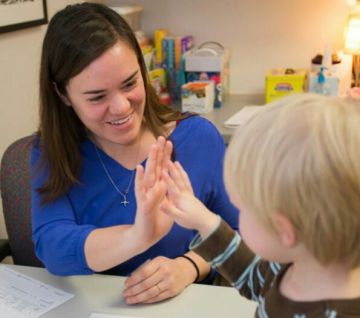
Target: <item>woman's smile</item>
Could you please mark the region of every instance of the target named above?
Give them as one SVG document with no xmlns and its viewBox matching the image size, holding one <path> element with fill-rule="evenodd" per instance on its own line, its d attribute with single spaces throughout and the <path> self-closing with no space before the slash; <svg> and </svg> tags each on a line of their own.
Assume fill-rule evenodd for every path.
<svg viewBox="0 0 360 318">
<path fill-rule="evenodd" d="M 120 126 L 125 124 L 129 122 L 133 117 L 134 111 L 133 112 L 125 117 L 124 117 L 111 121 L 106 122 L 111 125 Z"/>
</svg>

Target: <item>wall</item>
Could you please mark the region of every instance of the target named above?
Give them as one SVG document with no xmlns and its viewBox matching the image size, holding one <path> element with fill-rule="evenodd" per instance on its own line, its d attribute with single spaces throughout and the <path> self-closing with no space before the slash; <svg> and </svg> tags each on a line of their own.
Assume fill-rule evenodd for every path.
<svg viewBox="0 0 360 318">
<path fill-rule="evenodd" d="M 41 50 L 41 45 L 47 26 L 43 25 L 12 32 L 0 34 L 0 92 L 1 96 L 0 111 L 0 157 L 11 142 L 21 137 L 34 132 L 37 127 L 38 89 L 38 72 Z M 80 2 L 75 0 L 47 0 L 48 16 L 51 18 L 53 14 L 68 4 Z M 2 211 L 0 206 L 0 238 L 6 237 Z"/>
<path fill-rule="evenodd" d="M 349 10 L 345 0 L 291 0 L 276 0 L 271 1 L 257 0 L 248 1 L 242 0 L 140 0 L 107 0 L 101 2 L 111 5 L 117 5 L 135 3 L 143 5 L 145 9 L 143 14 L 142 27 L 150 36 L 154 29 L 162 27 L 168 28 L 175 34 L 193 34 L 197 43 L 209 40 L 219 41 L 225 46 L 231 48 L 232 53 L 231 66 L 231 93 L 261 93 L 264 89 L 264 75 L 267 69 L 280 66 L 301 67 L 308 66 L 311 57 L 322 50 L 323 43 L 331 41 L 335 49 L 341 48 L 343 28 Z M 46 25 L 0 35 L 0 90 L 1 94 L 0 113 L 0 156 L 9 144 L 17 138 L 34 132 L 37 126 L 38 72 L 41 44 L 46 29 Z M 66 5 L 79 1 L 61 0 L 47 0 L 49 17 Z M 6 235 L 0 210 L 0 238 Z"/>
<path fill-rule="evenodd" d="M 144 8 L 142 23 L 142 28 L 147 34 L 152 35 L 154 29 L 163 27 L 171 30 L 174 35 L 192 34 L 198 44 L 204 41 L 212 40 L 217 41 L 230 48 L 232 53 L 230 72 L 231 93 L 262 93 L 264 89 L 264 75 L 268 69 L 275 67 L 308 67 L 313 56 L 322 51 L 325 42 L 331 42 L 336 50 L 342 47 L 343 32 L 349 10 L 346 0 L 274 0 L 270 1 L 258 0 L 247 1 L 243 0 L 153 0 L 108 0 L 104 3 L 111 5 L 134 4 L 141 4 Z"/>
</svg>

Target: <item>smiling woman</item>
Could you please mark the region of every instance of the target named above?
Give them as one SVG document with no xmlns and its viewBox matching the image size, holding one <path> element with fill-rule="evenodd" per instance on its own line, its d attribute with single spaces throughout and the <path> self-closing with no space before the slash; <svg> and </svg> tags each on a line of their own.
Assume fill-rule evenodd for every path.
<svg viewBox="0 0 360 318">
<path fill-rule="evenodd" d="M 66 95 L 59 93 L 66 105 L 70 106 L 87 129 L 91 138 L 98 147 L 132 171 L 137 164 L 132 157 L 125 158 L 117 153 L 123 148 L 128 149 L 128 147 L 139 143 L 139 138 L 145 105 L 145 88 L 137 58 L 133 50 L 123 41 L 117 41 L 114 45 L 78 74 L 69 80 L 66 90 Z M 148 150 L 141 153 L 141 158 L 145 160 Z M 149 140 L 150 144 L 156 140 L 148 136 Z"/>
<path fill-rule="evenodd" d="M 40 74 L 40 127 L 31 153 L 33 237 L 37 254 L 49 271 L 58 275 L 90 274 L 94 272 L 101 272 L 119 275 L 131 275 L 127 281 L 124 296 L 127 303 L 154 302 L 175 296 L 196 279 L 211 282 L 214 274 L 209 265 L 196 253 L 189 251 L 188 245 L 194 235 L 193 231 L 172 225 L 170 219 L 159 208 L 166 201 L 165 186 L 160 173 L 166 161 L 172 156 L 182 163 L 190 177 L 196 194 L 204 204 L 224 218 L 233 228 L 237 228 L 237 212 L 227 198 L 222 180 L 222 162 L 225 148 L 223 140 L 214 126 L 206 120 L 197 116 L 188 116 L 161 104 L 148 82 L 146 69 L 140 48 L 132 31 L 124 20 L 114 11 L 103 5 L 91 3 L 84 3 L 66 7 L 55 15 L 50 22 L 43 44 Z"/>
</svg>

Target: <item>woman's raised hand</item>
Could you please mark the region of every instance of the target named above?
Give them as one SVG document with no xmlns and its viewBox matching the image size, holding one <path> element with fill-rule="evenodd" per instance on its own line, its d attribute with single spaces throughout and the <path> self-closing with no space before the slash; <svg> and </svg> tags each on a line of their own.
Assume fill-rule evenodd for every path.
<svg viewBox="0 0 360 318">
<path fill-rule="evenodd" d="M 196 273 L 194 267 L 187 259 L 180 257 L 172 259 L 163 256 L 159 256 L 141 265 L 136 271 L 135 270 L 125 282 L 124 296 L 126 303 L 130 304 L 143 303 L 151 303 L 160 301 L 177 295 L 187 286 L 195 281 Z M 197 228 L 208 219 L 218 221 L 218 217 L 207 210 L 207 209 L 194 195 L 190 181 L 186 173 L 179 163 L 172 163 L 167 155 L 162 158 L 168 160 L 162 164 L 163 168 L 161 181 L 166 185 L 167 195 L 167 199 L 162 200 L 160 209 L 162 210 L 164 215 L 168 215 L 182 226 L 190 228 Z M 200 268 L 200 273 L 203 275 L 208 273 L 210 269 L 209 265 L 193 252 L 188 252 Z M 159 216 L 160 221 L 164 216 Z"/>
<path fill-rule="evenodd" d="M 170 159 L 173 147 L 171 141 L 166 141 L 164 137 L 160 136 L 152 146 L 146 164 L 145 169 L 140 165 L 137 166 L 135 180 L 135 194 L 137 202 L 137 212 L 134 226 L 136 237 L 142 241 L 145 249 L 152 245 L 169 232 L 173 224 L 173 220 L 160 210 L 160 206 L 166 199 L 166 185 L 164 181 L 162 172 L 165 168 L 165 166 Z"/>
</svg>

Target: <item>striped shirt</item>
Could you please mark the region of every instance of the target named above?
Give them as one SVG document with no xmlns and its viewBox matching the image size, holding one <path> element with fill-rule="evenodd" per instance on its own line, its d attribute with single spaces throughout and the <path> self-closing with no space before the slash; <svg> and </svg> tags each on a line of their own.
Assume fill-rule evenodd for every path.
<svg viewBox="0 0 360 318">
<path fill-rule="evenodd" d="M 280 281 L 290 264 L 281 264 L 274 262 L 268 262 L 253 254 L 241 240 L 239 234 L 232 229 L 222 220 L 216 230 L 208 237 L 203 241 L 198 234 L 190 244 L 190 248 L 201 256 L 207 261 L 234 287 L 244 296 L 249 299 L 256 301 L 258 305 L 255 317 L 262 318 L 350 318 L 360 317 L 360 298 L 335 300 L 325 300 L 306 302 L 298 302 L 288 299 L 279 292 Z"/>
</svg>

